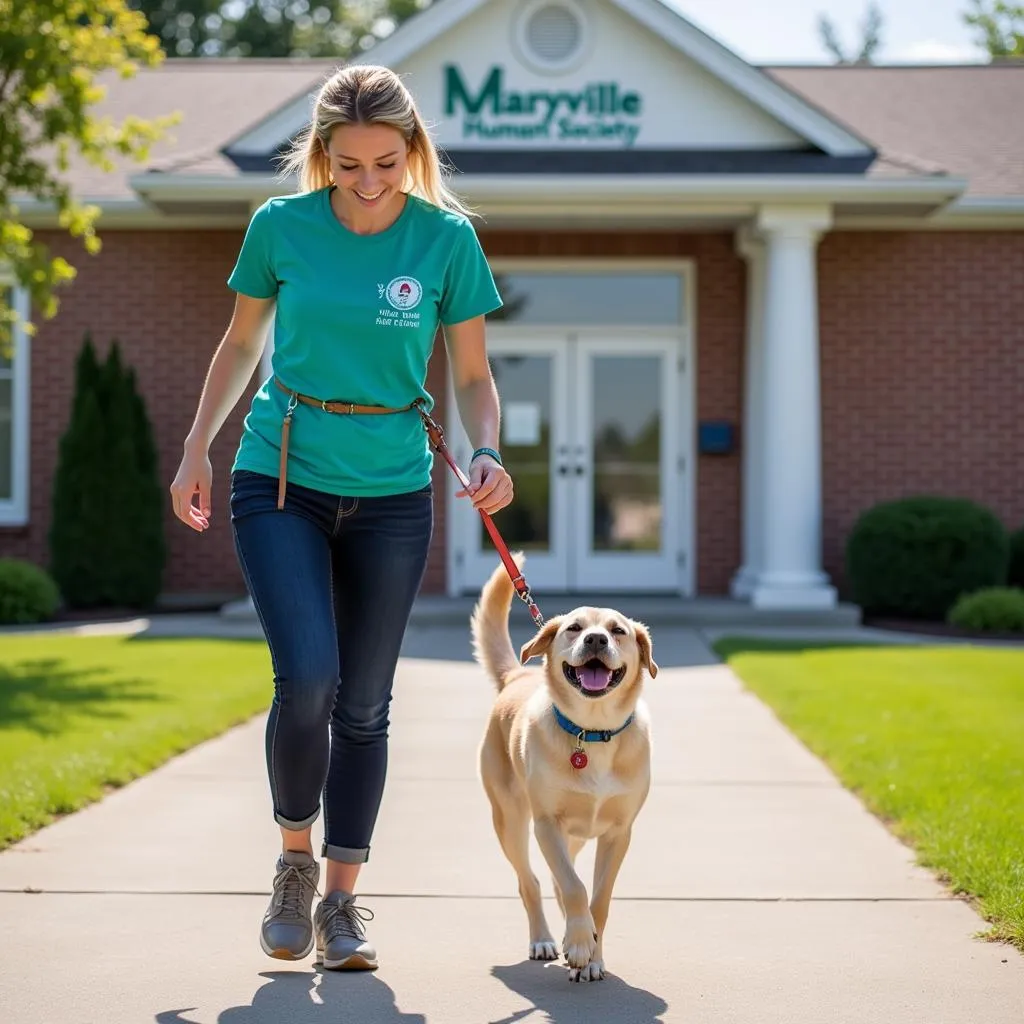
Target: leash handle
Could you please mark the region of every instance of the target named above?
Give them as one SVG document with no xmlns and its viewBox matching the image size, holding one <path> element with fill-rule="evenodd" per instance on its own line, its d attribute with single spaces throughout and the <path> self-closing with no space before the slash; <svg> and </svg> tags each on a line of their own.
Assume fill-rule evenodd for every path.
<svg viewBox="0 0 1024 1024">
<path fill-rule="evenodd" d="M 516 593 L 526 605 L 533 620 L 539 628 L 544 622 L 544 618 L 531 593 L 528 584 L 516 565 L 498 529 L 489 513 L 479 508 L 479 514 L 490 537 L 512 581 Z M 469 479 L 453 458 L 445 440 L 443 428 L 425 411 L 420 400 L 416 405 L 432 445 L 444 458 L 463 487 L 467 489 L 470 483 Z"/>
</svg>

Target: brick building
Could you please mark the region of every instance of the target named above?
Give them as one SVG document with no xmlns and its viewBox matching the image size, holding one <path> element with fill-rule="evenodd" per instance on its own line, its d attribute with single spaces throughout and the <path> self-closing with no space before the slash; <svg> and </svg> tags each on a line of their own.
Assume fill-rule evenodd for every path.
<svg viewBox="0 0 1024 1024">
<path fill-rule="evenodd" d="M 1014 528 L 1024 521 L 1024 357 L 1024 131 L 1024 65 L 928 67 L 751 67 L 656 0 L 440 0 L 364 57 L 402 72 L 457 173 L 454 187 L 482 215 L 477 228 L 507 303 L 487 331 L 504 412 L 502 448 L 517 485 L 517 502 L 498 518 L 506 539 L 531 551 L 530 582 L 540 591 L 659 591 L 683 596 L 732 593 L 761 607 L 828 607 L 842 588 L 842 545 L 858 513 L 878 500 L 924 491 L 980 499 Z M 79 194 L 101 206 L 102 254 L 88 258 L 36 210 L 32 224 L 78 267 L 78 280 L 63 292 L 61 313 L 31 343 L 19 337 L 12 364 L 0 369 L 0 553 L 45 562 L 52 474 L 70 406 L 74 358 L 87 330 L 101 347 L 118 337 L 144 388 L 167 482 L 173 476 L 210 357 L 226 325 L 234 299 L 225 284 L 252 209 L 292 186 L 276 177 L 274 155 L 307 121 L 310 98 L 332 66 L 322 61 L 171 61 L 128 82 L 110 81 L 106 106 L 115 117 L 181 112 L 182 120 L 145 167 L 73 171 Z M 199 537 L 168 515 L 167 596 L 227 598 L 243 591 L 231 543 L 227 506 L 228 472 L 248 394 L 216 440 L 213 527 Z M 496 563 L 493 550 L 438 459 L 435 541 L 425 589 L 451 595 L 473 590 Z M 439 336 L 428 383 L 455 450 L 466 457 Z M 260 374 L 271 372 L 272 330 Z"/>
</svg>

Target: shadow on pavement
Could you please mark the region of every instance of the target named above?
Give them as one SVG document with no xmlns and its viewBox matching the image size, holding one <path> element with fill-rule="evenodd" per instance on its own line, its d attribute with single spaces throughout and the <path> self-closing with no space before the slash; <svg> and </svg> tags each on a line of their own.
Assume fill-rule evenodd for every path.
<svg viewBox="0 0 1024 1024">
<path fill-rule="evenodd" d="M 646 990 L 634 987 L 611 973 L 603 981 L 576 984 L 569 982 L 566 968 L 559 964 L 544 965 L 530 960 L 492 968 L 492 975 L 533 1005 L 529 1008 L 487 1023 L 490 1024 L 512 1024 L 525 1018 L 533 1022 L 535 1009 L 545 1014 L 544 1024 L 660 1024 L 668 1006 L 665 1000 Z"/>
<path fill-rule="evenodd" d="M 369 972 L 345 972 L 344 975 L 318 970 L 314 973 L 296 971 L 260 972 L 260 976 L 269 980 L 255 994 L 250 1005 L 228 1007 L 217 1014 L 217 1024 L 345 1024 L 426 1024 L 426 1017 L 420 1013 L 404 1013 L 397 1008 L 393 989 Z M 194 1024 L 189 1015 L 192 1008 L 162 1011 L 154 1016 L 155 1024 Z"/>
</svg>

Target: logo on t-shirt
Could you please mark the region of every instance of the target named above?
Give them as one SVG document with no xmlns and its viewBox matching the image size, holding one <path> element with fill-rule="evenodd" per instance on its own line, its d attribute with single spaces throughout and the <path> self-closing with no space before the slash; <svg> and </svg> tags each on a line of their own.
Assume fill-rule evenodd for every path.
<svg viewBox="0 0 1024 1024">
<path fill-rule="evenodd" d="M 405 276 L 394 278 L 383 290 L 389 304 L 397 310 L 409 310 L 418 305 L 422 297 L 422 287 L 416 279 Z"/>
</svg>

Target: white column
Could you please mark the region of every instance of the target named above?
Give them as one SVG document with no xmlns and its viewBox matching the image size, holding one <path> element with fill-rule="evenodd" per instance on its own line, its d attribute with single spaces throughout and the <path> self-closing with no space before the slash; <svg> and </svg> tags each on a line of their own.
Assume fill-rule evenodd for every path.
<svg viewBox="0 0 1024 1024">
<path fill-rule="evenodd" d="M 763 347 L 762 330 L 764 314 L 763 300 L 765 260 L 763 241 L 745 226 L 736 235 L 736 248 L 747 262 L 746 331 L 744 366 L 744 399 L 741 438 L 742 472 L 742 564 L 731 583 L 731 595 L 739 600 L 750 598 L 759 580 L 762 563 L 762 534 L 764 501 L 761 482 L 763 431 Z"/>
<path fill-rule="evenodd" d="M 821 566 L 822 503 L 821 466 L 821 420 L 816 253 L 818 240 L 832 222 L 828 207 L 761 209 L 757 225 L 765 241 L 763 341 L 762 471 L 760 481 L 763 498 L 763 542 L 761 572 L 750 596 L 754 606 L 768 608 L 811 609 L 835 606 L 836 594 Z"/>
</svg>

